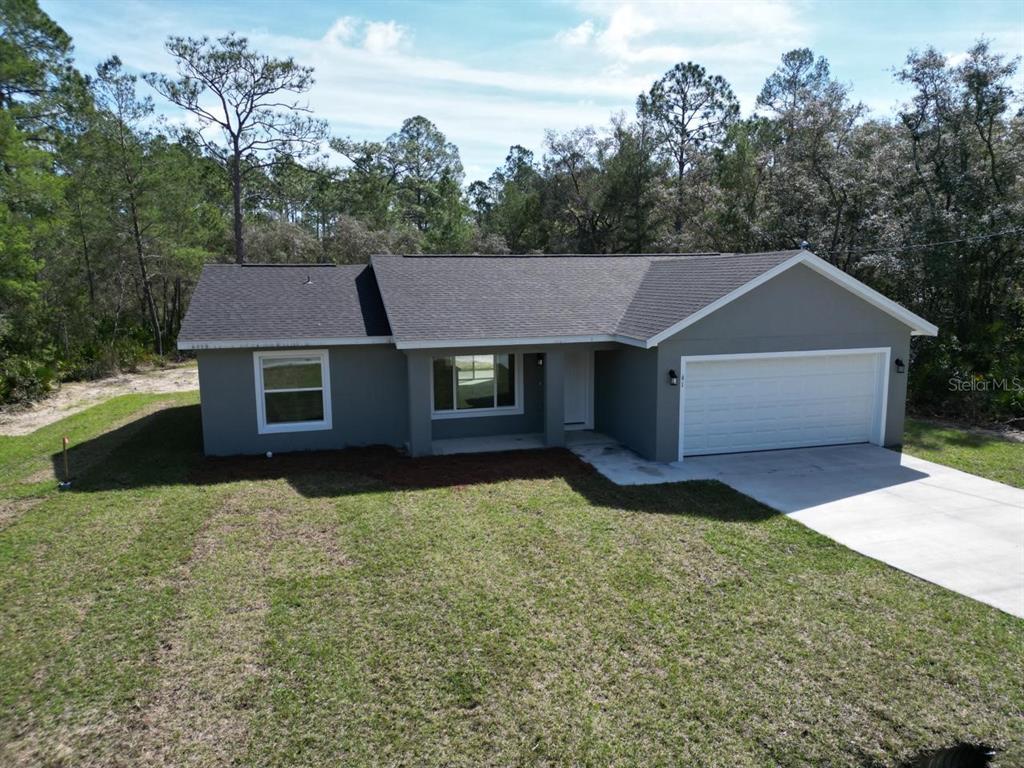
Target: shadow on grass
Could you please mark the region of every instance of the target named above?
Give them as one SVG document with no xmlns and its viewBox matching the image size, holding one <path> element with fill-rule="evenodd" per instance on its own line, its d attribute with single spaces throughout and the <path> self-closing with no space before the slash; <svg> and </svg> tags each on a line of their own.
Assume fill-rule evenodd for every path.
<svg viewBox="0 0 1024 768">
<path fill-rule="evenodd" d="M 987 768 L 992 764 L 992 760 L 996 755 L 996 751 L 987 745 L 968 743 L 958 743 L 952 747 L 926 751 L 906 762 L 901 764 L 900 768 Z M 865 768 L 876 768 L 880 763 L 873 761 L 865 764 Z"/>
<path fill-rule="evenodd" d="M 166 408 L 141 417 L 87 441 L 71 446 L 67 454 L 73 491 L 86 492 L 177 484 L 187 482 L 190 470 L 202 456 L 201 420 L 198 404 Z M 57 451 L 50 456 L 55 477 L 65 479 L 63 452 Z"/>
<path fill-rule="evenodd" d="M 275 455 L 271 460 L 259 455 L 223 458 L 203 457 L 199 405 L 165 408 L 70 449 L 72 492 L 81 493 L 187 484 L 209 486 L 242 481 L 285 480 L 299 493 L 309 499 L 391 491 L 455 488 L 512 481 L 561 479 L 593 505 L 659 514 L 696 515 L 726 521 L 749 522 L 770 518 L 778 513 L 715 481 L 624 487 L 614 485 L 565 448 L 413 458 L 385 446 Z M 58 477 L 63 477 L 62 455 L 58 452 L 50 456 Z"/>
</svg>

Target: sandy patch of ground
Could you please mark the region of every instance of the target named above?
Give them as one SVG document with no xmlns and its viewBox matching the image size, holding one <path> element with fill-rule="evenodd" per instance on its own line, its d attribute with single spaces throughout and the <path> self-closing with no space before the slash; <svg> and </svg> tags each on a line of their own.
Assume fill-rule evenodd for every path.
<svg viewBox="0 0 1024 768">
<path fill-rule="evenodd" d="M 66 383 L 45 399 L 27 406 L 18 406 L 0 410 L 0 435 L 17 436 L 28 434 L 42 427 L 109 399 L 123 394 L 178 392 L 198 389 L 197 367 L 193 363 L 142 372 L 123 374 L 98 380 Z"/>
<path fill-rule="evenodd" d="M 22 499 L 10 499 L 0 500 L 0 531 L 4 528 L 14 520 L 14 519 L 38 504 L 43 499 L 35 498 L 26 498 Z"/>
</svg>

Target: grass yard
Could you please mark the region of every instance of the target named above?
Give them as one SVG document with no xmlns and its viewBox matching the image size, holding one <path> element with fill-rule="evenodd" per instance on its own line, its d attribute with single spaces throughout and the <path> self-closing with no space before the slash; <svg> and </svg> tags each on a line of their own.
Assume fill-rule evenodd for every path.
<svg viewBox="0 0 1024 768">
<path fill-rule="evenodd" d="M 918 419 L 907 419 L 904 435 L 904 450 L 911 455 L 1024 489 L 1024 443 L 1010 440 L 990 433 L 976 432 Z"/>
<path fill-rule="evenodd" d="M 0 438 L 0 766 L 550 765 L 897 766 L 919 751 L 968 740 L 1001 749 L 996 765 L 1024 765 L 1024 622 L 855 554 L 721 485 L 711 483 L 615 488 L 563 451 L 407 460 L 385 450 L 230 460 L 202 460 L 198 408 L 193 395 L 124 396 L 22 438 Z M 75 485 L 69 492 L 56 492 L 50 456 L 64 433 L 72 436 Z"/>
</svg>

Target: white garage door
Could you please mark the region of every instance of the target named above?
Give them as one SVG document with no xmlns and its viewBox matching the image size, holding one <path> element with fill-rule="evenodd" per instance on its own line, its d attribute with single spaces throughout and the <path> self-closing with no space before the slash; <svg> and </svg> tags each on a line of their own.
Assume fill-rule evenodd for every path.
<svg viewBox="0 0 1024 768">
<path fill-rule="evenodd" d="M 794 353 L 773 353 L 756 355 L 684 357 L 681 362 L 683 377 L 680 434 L 682 456 L 866 442 L 882 443 L 888 368 L 888 349 Z"/>
</svg>

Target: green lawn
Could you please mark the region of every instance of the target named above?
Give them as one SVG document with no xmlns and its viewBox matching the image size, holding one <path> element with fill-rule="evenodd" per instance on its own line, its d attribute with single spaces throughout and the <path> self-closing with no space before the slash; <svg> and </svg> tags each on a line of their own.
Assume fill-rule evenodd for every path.
<svg viewBox="0 0 1024 768">
<path fill-rule="evenodd" d="M 719 484 L 709 483 L 633 488 L 615 488 L 563 451 L 407 460 L 383 450 L 217 461 L 201 459 L 199 417 L 194 395 L 122 397 L 24 438 L 0 438 L 0 765 L 253 765 L 548 765 L 897 766 L 918 751 L 968 740 L 996 746 L 1003 766 L 1024 764 L 1024 622 L 861 557 Z M 74 490 L 54 491 L 49 456 L 65 433 L 73 438 Z"/>
<path fill-rule="evenodd" d="M 907 419 L 904 435 L 904 450 L 911 455 L 1024 489 L 1024 443 L 1013 441 L 988 433 L 975 432 L 917 419 Z"/>
</svg>

